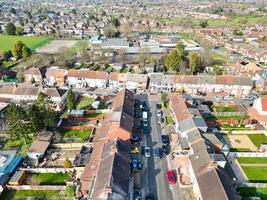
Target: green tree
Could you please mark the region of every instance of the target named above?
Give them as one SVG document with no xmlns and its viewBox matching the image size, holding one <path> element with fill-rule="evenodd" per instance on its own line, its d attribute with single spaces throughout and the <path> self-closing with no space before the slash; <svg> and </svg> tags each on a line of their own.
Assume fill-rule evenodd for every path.
<svg viewBox="0 0 267 200">
<path fill-rule="evenodd" d="M 75 195 L 75 191 L 74 186 L 71 185 L 67 185 L 65 188 L 66 196 L 69 197 L 74 197 Z"/>
<path fill-rule="evenodd" d="M 75 107 L 75 97 L 73 92 L 72 89 L 69 89 L 67 93 L 67 106 L 69 111 L 73 110 Z"/>
<path fill-rule="evenodd" d="M 208 21 L 206 19 L 205 21 L 201 21 L 199 24 L 200 27 L 204 28 L 204 29 L 208 27 Z"/>
<path fill-rule="evenodd" d="M 188 53 L 185 49 L 184 44 L 182 42 L 178 42 L 176 45 L 176 48 L 179 53 L 182 57 L 184 57 L 188 55 Z"/>
<path fill-rule="evenodd" d="M 167 56 L 165 60 L 165 65 L 166 65 L 168 69 L 173 70 L 178 72 L 180 70 L 180 66 L 179 65 L 181 61 L 181 56 L 176 49 L 175 49 L 171 51 Z"/>
<path fill-rule="evenodd" d="M 76 8 L 75 10 L 74 8 L 70 10 L 70 13 L 74 15 L 78 14 L 77 13 Z"/>
<path fill-rule="evenodd" d="M 17 28 L 16 26 L 16 34 L 19 35 L 23 35 L 24 28 L 22 26 L 18 26 Z"/>
<path fill-rule="evenodd" d="M 12 53 L 9 49 L 8 51 L 4 51 L 3 53 L 3 57 L 5 61 L 7 61 L 12 57 Z"/>
<path fill-rule="evenodd" d="M 237 36 L 242 36 L 243 35 L 242 31 L 236 28 L 236 29 L 233 30 L 233 34 Z"/>
<path fill-rule="evenodd" d="M 5 28 L 6 29 L 6 33 L 9 35 L 15 35 L 16 33 L 16 28 L 14 24 L 10 22 L 10 23 L 7 24 Z"/>
<path fill-rule="evenodd" d="M 31 132 L 30 126 L 30 122 L 25 112 L 22 107 L 18 106 L 13 103 L 11 103 L 10 105 L 9 103 L 7 114 L 7 131 L 6 131 L 8 135 L 11 140 L 15 140 L 21 138 L 23 138 L 28 139 Z"/>
<path fill-rule="evenodd" d="M 22 57 L 25 61 L 28 57 L 30 57 L 32 53 L 30 49 L 29 49 L 25 44 L 22 49 Z"/>
<path fill-rule="evenodd" d="M 200 58 L 198 54 L 197 53 L 193 53 L 189 55 L 189 64 L 190 70 L 192 74 L 198 71 L 198 70 L 200 63 Z"/>
<path fill-rule="evenodd" d="M 24 43 L 21 41 L 17 41 L 14 46 L 13 49 L 12 53 L 14 57 L 18 58 L 16 59 L 21 59 L 22 57 L 22 50 L 24 46 Z"/>
<path fill-rule="evenodd" d="M 52 130 L 56 127 L 58 118 L 57 112 L 56 114 L 55 110 L 56 106 L 54 102 L 50 99 L 52 98 L 46 94 L 42 92 L 39 92 L 39 93 L 36 100 L 34 102 L 34 106 L 35 104 L 38 108 L 41 114 L 44 127 L 45 128 Z"/>
<path fill-rule="evenodd" d="M 27 114 L 29 119 L 31 123 L 30 129 L 31 127 L 32 132 L 34 135 L 38 132 L 39 132 L 43 129 L 44 125 L 43 122 L 41 113 L 38 107 L 34 104 L 30 105 L 27 111 Z"/>
<path fill-rule="evenodd" d="M 70 160 L 68 158 L 67 156 L 64 162 L 64 168 L 71 168 L 72 164 Z"/>
<path fill-rule="evenodd" d="M 161 94 L 161 100 L 165 108 L 166 106 L 167 108 L 167 106 L 169 102 L 169 98 L 168 93 L 164 92 Z"/>
<path fill-rule="evenodd" d="M 222 72 L 222 68 L 218 65 L 214 65 L 213 70 L 216 75 L 222 75 L 223 73 Z"/>
<path fill-rule="evenodd" d="M 120 22 L 118 18 L 114 17 L 112 17 L 111 23 L 115 28 L 116 26 L 116 28 L 120 26 Z"/>
</svg>

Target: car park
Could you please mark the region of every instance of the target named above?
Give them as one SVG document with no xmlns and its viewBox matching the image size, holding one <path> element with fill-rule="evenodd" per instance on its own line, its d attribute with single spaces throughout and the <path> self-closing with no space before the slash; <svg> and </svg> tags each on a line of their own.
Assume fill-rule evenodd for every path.
<svg viewBox="0 0 267 200">
<path fill-rule="evenodd" d="M 169 136 L 167 135 L 162 135 L 161 138 L 162 142 L 164 145 L 168 145 L 170 143 Z"/>
<path fill-rule="evenodd" d="M 162 149 L 160 147 L 156 147 L 158 148 L 155 148 L 155 157 L 158 158 L 162 158 L 163 154 L 162 153 Z"/>
<path fill-rule="evenodd" d="M 171 184 L 175 184 L 176 182 L 176 178 L 173 170 L 169 170 L 167 173 L 167 178 L 169 183 Z"/>
<path fill-rule="evenodd" d="M 145 147 L 145 157 L 149 158 L 150 156 L 150 148 L 149 147 Z"/>
<path fill-rule="evenodd" d="M 132 147 L 131 149 L 131 153 L 134 154 L 139 154 L 139 150 L 138 147 Z"/>
</svg>

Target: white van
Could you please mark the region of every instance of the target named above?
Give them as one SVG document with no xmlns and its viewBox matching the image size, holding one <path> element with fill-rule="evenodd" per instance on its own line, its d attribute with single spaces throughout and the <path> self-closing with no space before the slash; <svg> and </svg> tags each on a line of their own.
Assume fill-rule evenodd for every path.
<svg viewBox="0 0 267 200">
<path fill-rule="evenodd" d="M 143 121 L 147 121 L 148 117 L 148 113 L 145 111 L 144 110 L 142 117 L 143 115 L 142 119 L 143 117 Z"/>
</svg>

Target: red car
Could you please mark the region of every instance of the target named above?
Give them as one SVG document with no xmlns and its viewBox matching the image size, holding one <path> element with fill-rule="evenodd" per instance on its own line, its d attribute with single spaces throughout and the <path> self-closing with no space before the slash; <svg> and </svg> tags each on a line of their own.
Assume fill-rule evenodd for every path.
<svg viewBox="0 0 267 200">
<path fill-rule="evenodd" d="M 169 183 L 171 184 L 175 184 L 176 182 L 176 178 L 173 170 L 171 170 L 167 172 L 167 178 Z"/>
</svg>

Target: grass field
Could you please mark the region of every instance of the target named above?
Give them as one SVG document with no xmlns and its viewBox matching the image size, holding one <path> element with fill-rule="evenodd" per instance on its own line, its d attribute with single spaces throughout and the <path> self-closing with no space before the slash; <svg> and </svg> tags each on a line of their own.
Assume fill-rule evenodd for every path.
<svg viewBox="0 0 267 200">
<path fill-rule="evenodd" d="M 230 61 L 230 59 L 220 54 L 214 53 L 211 55 L 214 60 L 226 63 Z"/>
<path fill-rule="evenodd" d="M 248 166 L 242 166 L 242 168 L 243 170 L 250 182 L 257 182 L 266 183 L 267 181 L 267 167 L 260 167 L 252 166 L 254 167 Z"/>
<path fill-rule="evenodd" d="M 91 108 L 91 104 L 96 100 L 93 98 L 84 97 L 80 99 L 76 107 L 76 109 L 89 109 Z"/>
<path fill-rule="evenodd" d="M 236 110 L 235 106 L 214 106 L 213 109 L 215 112 L 235 112 Z"/>
<path fill-rule="evenodd" d="M 6 190 L 1 194 L 0 199 L 3 200 L 25 200 L 29 197 L 34 197 L 47 200 L 53 200 L 62 199 L 66 200 L 69 199 L 69 200 L 74 198 L 69 197 L 65 197 L 61 195 L 59 190 Z"/>
<path fill-rule="evenodd" d="M 65 180 L 69 178 L 69 176 L 68 174 L 58 173 L 37 173 L 35 174 L 31 174 L 28 179 L 28 180 L 30 183 L 28 184 L 48 185 L 65 185 Z"/>
<path fill-rule="evenodd" d="M 250 118 L 247 116 L 209 116 L 205 118 L 208 120 L 224 120 L 231 119 L 235 119 L 239 121 Z"/>
<path fill-rule="evenodd" d="M 92 130 L 64 130 L 63 132 L 66 137 L 70 138 L 74 136 L 78 138 L 82 141 L 84 141 L 88 140 L 92 133 Z"/>
<path fill-rule="evenodd" d="M 237 157 L 238 162 L 241 164 L 267 164 L 267 159 L 266 157 L 260 158 L 262 157 Z"/>
<path fill-rule="evenodd" d="M 263 134 L 249 134 L 248 136 L 249 138 L 255 146 L 259 148 L 261 144 L 267 144 L 267 137 Z"/>
<path fill-rule="evenodd" d="M 267 188 L 263 188 L 247 187 L 240 187 L 242 188 L 237 188 L 237 190 L 240 195 L 240 196 L 245 197 L 260 197 L 261 200 L 267 200 Z"/>
<path fill-rule="evenodd" d="M 248 152 L 252 151 L 248 148 L 230 148 L 230 150 L 229 148 L 230 152 Z"/>
<path fill-rule="evenodd" d="M 27 45 L 30 49 L 34 50 L 46 44 L 50 41 L 50 39 L 46 37 L 32 36 L 20 36 L 4 35 L 0 35 L 0 51 L 12 50 L 15 43 L 20 40 Z"/>
</svg>

